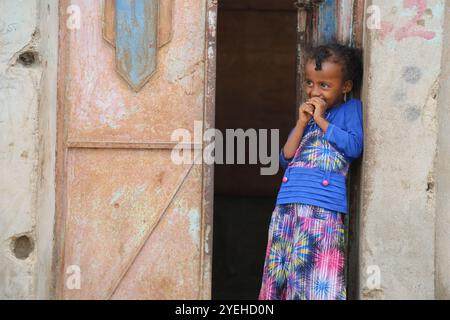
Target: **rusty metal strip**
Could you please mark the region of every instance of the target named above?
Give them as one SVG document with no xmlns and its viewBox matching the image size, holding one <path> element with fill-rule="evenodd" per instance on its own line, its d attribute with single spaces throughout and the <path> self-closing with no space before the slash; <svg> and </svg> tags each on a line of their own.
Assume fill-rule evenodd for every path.
<svg viewBox="0 0 450 320">
<path fill-rule="evenodd" d="M 164 216 L 167 210 L 170 206 L 184 183 L 188 177 L 192 169 L 202 155 L 197 155 L 194 159 L 193 163 L 191 164 L 182 178 L 177 184 L 177 187 L 174 192 L 169 199 L 165 207 L 162 211 L 159 217 L 156 221 L 152 227 L 150 227 L 142 242 L 138 247 L 135 253 L 130 261 L 126 266 L 115 282 L 110 288 L 106 297 L 106 299 L 110 300 L 117 290 L 125 277 L 140 254 L 148 241 L 153 232 L 157 227 Z"/>
<path fill-rule="evenodd" d="M 158 24 L 159 0 L 116 0 L 116 37 L 115 41 L 116 49 L 116 65 L 117 71 L 131 87 L 137 93 L 147 82 L 156 70 L 157 60 L 157 46 Z"/>
<path fill-rule="evenodd" d="M 198 300 L 211 300 L 212 265 L 213 229 L 212 231 L 213 221 L 214 180 L 214 165 L 209 165 L 203 162 L 202 167 L 202 181 L 201 220 L 200 277 L 200 287 Z M 205 0 L 207 7 L 205 49 L 205 77 L 203 123 L 204 130 L 215 127 L 215 107 L 216 85 L 216 73 L 217 17 L 218 5 L 216 0 Z"/>
<path fill-rule="evenodd" d="M 203 147 L 201 143 L 187 143 L 165 142 L 150 142 L 146 143 L 136 142 L 137 143 L 127 142 L 122 143 L 120 142 L 96 141 L 69 141 L 65 144 L 67 148 L 77 148 L 100 149 L 159 149 L 181 149 L 179 148 L 188 149 L 202 149 Z"/>
<path fill-rule="evenodd" d="M 103 26 L 103 37 L 108 43 L 114 47 L 115 47 L 115 29 L 116 9 L 115 0 L 103 0 L 103 22 L 102 20 Z"/>
<path fill-rule="evenodd" d="M 158 48 L 162 47 L 171 41 L 173 32 L 173 0 L 159 0 L 160 2 L 159 18 L 158 33 Z"/>
</svg>

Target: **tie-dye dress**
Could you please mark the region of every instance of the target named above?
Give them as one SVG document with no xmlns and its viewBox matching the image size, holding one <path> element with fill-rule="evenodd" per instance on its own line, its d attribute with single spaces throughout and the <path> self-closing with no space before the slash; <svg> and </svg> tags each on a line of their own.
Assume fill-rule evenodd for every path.
<svg viewBox="0 0 450 320">
<path fill-rule="evenodd" d="M 344 214 L 317 206 L 299 203 L 288 204 L 277 204 L 272 214 L 269 230 L 269 236 L 264 265 L 262 284 L 259 296 L 260 300 L 346 300 L 344 221 Z M 324 170 L 329 170 L 346 176 L 350 165 L 346 158 L 333 147 L 323 136 L 323 132 L 312 120 L 308 125 L 313 127 L 303 137 L 294 157 L 288 166 L 298 166 L 312 168 L 319 167 Z"/>
</svg>

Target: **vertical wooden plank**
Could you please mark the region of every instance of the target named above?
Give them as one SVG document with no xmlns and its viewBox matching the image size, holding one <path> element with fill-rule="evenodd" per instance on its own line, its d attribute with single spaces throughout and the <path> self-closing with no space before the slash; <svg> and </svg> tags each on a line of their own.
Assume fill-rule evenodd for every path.
<svg viewBox="0 0 450 320">
<path fill-rule="evenodd" d="M 336 1 L 337 5 L 337 10 L 336 15 L 338 16 L 337 23 L 337 39 L 339 43 L 349 44 L 352 43 L 353 14 L 354 4 L 354 0 L 340 0 Z"/>
<path fill-rule="evenodd" d="M 157 42 L 158 18 L 159 0 L 117 0 L 116 5 L 116 57 L 117 71 L 130 85 L 136 92 L 141 89 L 156 70 Z"/>
<path fill-rule="evenodd" d="M 319 45 L 330 42 L 336 40 L 337 32 L 337 22 L 339 17 L 337 15 L 338 10 L 337 9 L 339 1 L 331 0 L 325 0 L 320 6 L 318 11 L 318 15 L 317 24 L 315 30 L 315 45 Z"/>
<path fill-rule="evenodd" d="M 360 195 L 361 195 L 362 167 L 362 157 L 352 164 L 349 174 L 349 213 L 350 211 L 348 226 L 349 231 L 348 234 L 348 256 L 347 261 L 348 269 L 348 295 L 349 299 L 360 300 L 359 291 L 360 284 L 359 271 L 359 265 L 360 261 L 359 252 L 360 231 L 359 230 L 361 206 Z M 355 0 L 353 4 L 352 30 L 351 41 L 352 46 L 361 49 L 363 45 L 364 17 L 365 0 Z M 355 98 L 360 98 L 360 92 L 354 95 Z"/>
<path fill-rule="evenodd" d="M 309 18 L 310 16 L 306 10 L 302 9 L 303 10 L 298 10 L 297 17 L 297 72 L 297 89 L 296 105 L 299 106 L 302 102 L 306 100 L 306 94 L 303 89 L 304 75 L 303 71 L 306 63 L 305 59 L 305 55 L 306 51 L 309 47 L 309 32 L 311 31 L 309 27 Z M 296 108 L 296 117 L 298 117 L 298 108 Z"/>
<path fill-rule="evenodd" d="M 365 24 L 364 20 L 365 14 L 365 1 L 363 0 L 354 0 L 353 7 L 353 13 L 352 36 L 352 43 L 354 47 L 362 49 L 363 45 L 363 33 Z"/>
<path fill-rule="evenodd" d="M 325 0 L 320 6 L 314 9 L 312 29 L 313 39 L 313 45 L 319 45 L 328 43 L 334 41 L 336 41 L 340 43 L 349 45 L 353 43 L 355 23 L 354 12 L 356 5 L 360 6 L 362 0 L 354 1 L 356 0 Z M 361 27 L 359 24 L 357 28 Z"/>
</svg>

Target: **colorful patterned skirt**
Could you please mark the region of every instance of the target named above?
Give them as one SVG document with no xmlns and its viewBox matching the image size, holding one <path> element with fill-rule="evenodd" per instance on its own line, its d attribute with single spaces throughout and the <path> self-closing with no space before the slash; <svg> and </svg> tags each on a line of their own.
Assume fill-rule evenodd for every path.
<svg viewBox="0 0 450 320">
<path fill-rule="evenodd" d="M 264 265 L 262 284 L 258 300 L 346 300 L 345 256 L 344 214 L 315 206 L 293 203 L 276 205 L 272 215 L 269 231 L 269 236 Z"/>
</svg>

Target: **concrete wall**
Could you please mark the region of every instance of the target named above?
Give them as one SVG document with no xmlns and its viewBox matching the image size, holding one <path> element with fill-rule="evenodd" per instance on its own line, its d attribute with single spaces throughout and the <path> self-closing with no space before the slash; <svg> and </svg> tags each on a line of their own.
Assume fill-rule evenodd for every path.
<svg viewBox="0 0 450 320">
<path fill-rule="evenodd" d="M 16 1 L 0 0 L 0 166 L 1 170 L 0 195 L 0 298 L 11 299 L 49 298 L 49 294 L 53 233 L 54 199 L 55 119 L 56 111 L 57 26 L 58 20 L 57 0 L 28 0 Z"/>
<path fill-rule="evenodd" d="M 437 299 L 450 299 L 450 237 L 449 233 L 450 229 L 450 203 L 449 199 L 450 191 L 450 95 L 450 67 L 449 63 L 450 53 L 450 25 L 450 5 L 446 4 L 446 10 L 445 25 L 443 41 L 444 45 L 443 53 L 441 63 L 440 89 L 438 95 L 438 102 L 437 117 L 439 125 L 438 128 L 438 148 L 436 170 L 436 206 L 436 265 L 435 294 Z"/>
<path fill-rule="evenodd" d="M 445 1 L 431 0 L 413 1 L 409 0 L 385 1 L 368 1 L 367 5 L 377 5 L 381 10 L 381 30 L 365 30 L 365 85 L 363 94 L 365 117 L 365 151 L 363 160 L 362 201 L 360 228 L 360 294 L 362 299 L 431 299 L 448 293 L 448 249 L 448 240 L 442 243 L 440 237 L 449 237 L 440 220 L 448 219 L 448 214 L 442 210 L 448 209 L 448 202 L 445 198 L 445 190 L 448 185 L 444 178 L 448 175 L 448 165 L 443 161 L 449 145 L 442 147 L 440 167 L 436 167 L 435 161 L 438 149 L 438 130 L 442 114 L 448 114 L 448 86 L 439 88 L 442 78 L 441 69 L 447 60 L 442 54 L 447 43 L 443 38 L 444 15 L 449 5 Z M 381 275 L 381 286 L 375 286 L 378 267 Z M 436 178 L 442 188 L 436 199 Z M 446 277 L 446 291 L 443 285 L 437 283 Z M 444 131 L 449 129 L 441 128 L 441 137 L 447 139 Z M 437 98 L 439 93 L 441 101 L 438 110 Z M 435 277 L 437 265 L 441 273 Z M 445 145 L 446 141 L 442 138 L 439 145 Z M 439 293 L 435 295 L 435 280 Z"/>
</svg>

